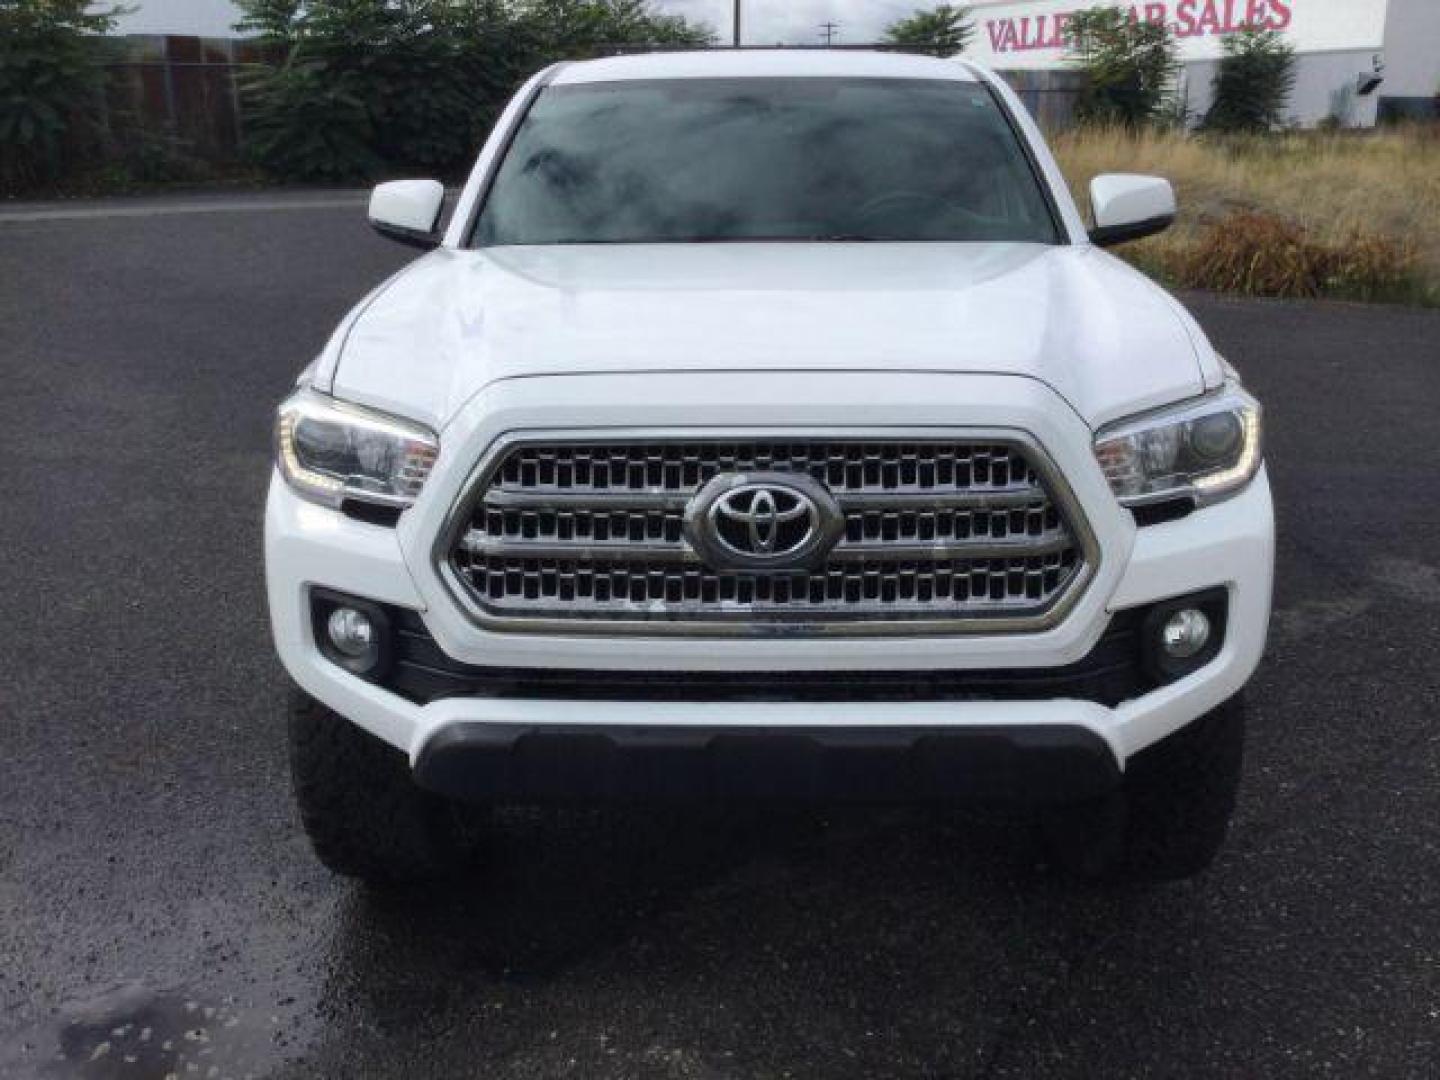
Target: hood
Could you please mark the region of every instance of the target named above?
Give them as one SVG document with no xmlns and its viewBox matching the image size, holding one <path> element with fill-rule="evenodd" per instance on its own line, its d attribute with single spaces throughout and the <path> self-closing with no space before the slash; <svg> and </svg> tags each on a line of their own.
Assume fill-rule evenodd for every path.
<svg viewBox="0 0 1440 1080">
<path fill-rule="evenodd" d="M 1012 244 L 743 244 L 611 245 L 442 250 L 422 258 L 371 295 L 341 328 L 318 369 L 317 384 L 340 397 L 443 427 L 472 396 L 496 380 L 542 375 L 654 371 L 884 370 L 1014 375 L 1041 380 L 1058 392 L 1091 426 L 1194 395 L 1219 381 L 1219 361 L 1183 309 L 1159 287 L 1114 258 L 1088 246 Z"/>
</svg>

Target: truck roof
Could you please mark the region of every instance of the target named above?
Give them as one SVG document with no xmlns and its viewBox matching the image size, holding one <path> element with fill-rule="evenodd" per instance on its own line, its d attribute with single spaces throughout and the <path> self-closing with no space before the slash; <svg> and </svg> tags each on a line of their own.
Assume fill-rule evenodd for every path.
<svg viewBox="0 0 1440 1080">
<path fill-rule="evenodd" d="M 570 85 L 599 82 L 659 79 L 765 77 L 849 77 L 934 79 L 967 82 L 978 81 L 972 67 L 966 62 L 892 52 L 826 49 L 715 49 L 637 54 L 563 64 L 552 80 L 552 85 Z"/>
</svg>

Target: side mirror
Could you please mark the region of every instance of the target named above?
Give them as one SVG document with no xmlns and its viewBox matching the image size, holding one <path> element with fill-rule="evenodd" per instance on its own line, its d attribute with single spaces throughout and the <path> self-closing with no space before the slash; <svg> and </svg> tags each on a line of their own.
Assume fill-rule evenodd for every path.
<svg viewBox="0 0 1440 1080">
<path fill-rule="evenodd" d="M 1170 182 L 1164 178 L 1126 174 L 1106 174 L 1095 177 L 1091 185 L 1091 202 L 1095 226 L 1089 233 L 1090 241 L 1099 246 L 1106 247 L 1138 239 L 1161 232 L 1173 223 L 1177 210 L 1175 194 Z"/>
<path fill-rule="evenodd" d="M 444 186 L 434 179 L 416 179 L 382 183 L 375 187 L 371 195 L 368 212 L 370 224 L 381 235 L 412 247 L 430 249 L 438 246 L 441 240 L 439 222 L 444 200 Z"/>
</svg>

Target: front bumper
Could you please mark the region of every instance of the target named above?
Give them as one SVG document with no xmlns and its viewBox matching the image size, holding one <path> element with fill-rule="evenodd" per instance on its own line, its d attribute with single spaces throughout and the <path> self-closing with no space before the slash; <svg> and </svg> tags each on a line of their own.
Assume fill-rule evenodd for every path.
<svg viewBox="0 0 1440 1080">
<path fill-rule="evenodd" d="M 762 727 L 557 724 L 462 722 L 444 728 L 424 744 L 414 765 L 415 779 L 426 788 L 451 797 L 484 801 L 561 802 L 595 800 L 839 799 L 872 802 L 939 801 L 957 799 L 1071 801 L 1095 796 L 1113 788 L 1120 776 L 1119 765 L 1106 742 L 1082 725 L 1062 724 L 825 728 Z"/>
<path fill-rule="evenodd" d="M 287 670 L 304 690 L 422 764 L 457 739 L 483 747 L 461 754 L 476 765 L 533 753 L 512 747 L 557 746 L 585 733 L 617 746 L 635 734 L 708 746 L 716 733 L 752 734 L 764 743 L 777 731 L 822 749 L 841 734 L 884 732 L 884 742 L 1003 731 L 1016 747 L 1043 731 L 1075 731 L 1087 746 L 1103 746 L 1117 771 L 1132 756 L 1224 702 L 1244 686 L 1263 653 L 1269 614 L 1274 540 L 1271 495 L 1264 471 L 1240 496 L 1182 519 L 1141 529 L 1112 499 L 1090 451 L 1090 432 L 1061 401 L 1034 380 L 984 377 L 835 375 L 824 403 L 797 408 L 804 396 L 777 385 L 789 377 L 781 373 L 762 380 L 663 376 L 528 380 L 498 384 L 466 408 L 441 436 L 446 450 L 420 501 L 393 529 L 361 522 L 299 500 L 278 478 L 271 486 L 266 523 L 267 582 L 275 641 Z M 1102 562 L 1084 595 L 1061 624 L 1037 633 L 957 637 L 687 639 L 492 632 L 474 625 L 455 602 L 433 565 L 433 539 L 483 449 L 501 432 L 554 426 L 557 414 L 582 427 L 613 425 L 632 415 L 638 395 L 656 426 L 778 424 L 956 426 L 956 411 L 965 426 L 1020 426 L 1043 444 L 1070 481 L 1100 543 Z M 318 586 L 419 612 L 438 647 L 461 665 L 631 672 L 924 672 L 1064 669 L 1089 655 L 1111 623 L 1112 613 L 1216 587 L 1226 589 L 1229 611 L 1224 646 L 1210 664 L 1184 679 L 1117 703 L 1038 694 L 1034 700 L 674 700 L 464 695 L 419 704 L 359 678 L 328 661 L 316 647 L 310 617 L 310 591 Z M 955 404 L 963 382 L 964 408 Z"/>
</svg>

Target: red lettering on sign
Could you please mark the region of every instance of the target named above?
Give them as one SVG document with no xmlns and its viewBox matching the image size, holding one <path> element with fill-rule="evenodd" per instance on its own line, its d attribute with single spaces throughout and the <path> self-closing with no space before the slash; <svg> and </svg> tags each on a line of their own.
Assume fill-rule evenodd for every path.
<svg viewBox="0 0 1440 1080">
<path fill-rule="evenodd" d="M 1176 11 L 1177 19 L 1175 30 L 1177 37 L 1186 38 L 1193 36 L 1199 33 L 1196 23 L 1194 10 L 1197 0 L 1180 0 Z"/>
<path fill-rule="evenodd" d="M 1167 25 L 1177 38 L 1223 35 L 1252 27 L 1282 30 L 1291 25 L 1293 0 L 1176 0 L 1172 3 L 1152 1 L 1128 7 L 1128 17 L 1133 21 Z M 1028 16 L 1002 17 L 984 21 L 991 50 L 996 53 L 1065 49 L 1068 44 L 1068 28 L 1075 15 L 1073 11 Z"/>
<path fill-rule="evenodd" d="M 1039 47 L 1049 49 L 1060 48 L 1063 44 L 1055 30 L 1054 24 L 1050 24 L 1050 32 L 1046 34 L 1046 26 L 1051 17 L 1043 14 L 1038 17 L 1039 29 L 1038 37 L 1039 41 Z"/>
</svg>

